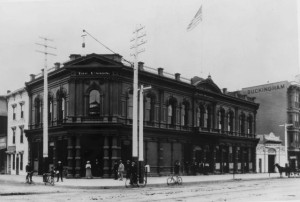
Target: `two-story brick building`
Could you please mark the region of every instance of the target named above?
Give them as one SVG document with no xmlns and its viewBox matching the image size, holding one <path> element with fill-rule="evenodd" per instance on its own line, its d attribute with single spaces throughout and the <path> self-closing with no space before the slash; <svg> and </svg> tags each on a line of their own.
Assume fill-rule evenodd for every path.
<svg viewBox="0 0 300 202">
<path fill-rule="evenodd" d="M 151 175 L 162 175 L 170 172 L 175 161 L 180 161 L 184 172 L 191 172 L 191 169 L 196 169 L 190 164 L 204 165 L 209 173 L 250 172 L 255 172 L 255 153 L 258 140 L 255 135 L 256 113 L 258 106 L 253 99 L 235 92 L 229 93 L 225 88 L 222 92 L 213 81 L 210 76 L 206 79 L 195 77 L 189 81 L 182 79 L 178 73 L 173 77 L 164 73 L 162 67 L 156 70 L 144 68 L 143 63 L 139 63 L 139 84 L 149 85 L 153 87 L 144 94 L 144 161 L 151 166 Z M 48 101 L 49 111 L 49 157 L 47 163 L 51 166 L 60 160 L 68 171 L 69 177 L 77 177 L 84 176 L 86 161 L 91 161 L 93 170 L 97 158 L 100 162 L 100 175 L 106 177 L 111 175 L 113 161 L 121 159 L 125 161 L 132 158 L 132 96 L 133 68 L 122 63 L 122 57 L 118 55 L 105 55 L 92 54 L 82 57 L 78 55 L 71 55 L 69 60 L 61 68 L 58 64 L 48 76 L 49 86 L 49 97 Z M 43 165 L 42 148 L 43 77 L 36 77 L 32 76 L 31 80 L 26 85 L 29 95 L 29 107 L 30 113 L 29 128 L 26 133 L 29 143 L 31 161 L 36 169 L 41 173 Z M 196 172 L 202 172 L 198 168 Z"/>
</svg>

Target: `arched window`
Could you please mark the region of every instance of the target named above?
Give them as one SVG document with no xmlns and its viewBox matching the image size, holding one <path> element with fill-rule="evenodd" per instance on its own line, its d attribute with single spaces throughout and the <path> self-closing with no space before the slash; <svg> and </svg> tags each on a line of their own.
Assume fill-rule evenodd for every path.
<svg viewBox="0 0 300 202">
<path fill-rule="evenodd" d="M 224 131 L 225 116 L 225 112 L 224 109 L 220 109 L 218 113 L 218 129 L 221 129 L 219 130 Z"/>
<path fill-rule="evenodd" d="M 184 101 L 182 105 L 181 112 L 181 124 L 182 126 L 186 126 L 188 125 L 188 121 L 190 120 L 188 120 L 189 112 L 188 114 L 189 110 L 189 103 L 186 101 Z"/>
<path fill-rule="evenodd" d="M 253 119 L 251 115 L 248 117 L 248 127 L 247 132 L 248 134 L 252 134 L 253 132 Z"/>
<path fill-rule="evenodd" d="M 200 123 L 201 120 L 201 111 L 200 107 L 197 108 L 196 117 L 196 122 L 197 120 L 196 125 L 197 127 L 201 127 L 200 126 L 201 121 Z"/>
<path fill-rule="evenodd" d="M 233 113 L 231 110 L 228 114 L 228 130 L 229 132 L 233 132 Z"/>
<path fill-rule="evenodd" d="M 42 114 L 42 101 L 38 96 L 35 100 L 35 124 L 37 125 L 41 123 L 41 119 L 42 115 L 41 112 Z"/>
<path fill-rule="evenodd" d="M 246 130 L 245 132 L 245 114 L 242 113 L 240 116 L 240 132 L 241 134 L 245 134 Z"/>
<path fill-rule="evenodd" d="M 93 116 L 101 115 L 100 114 L 100 108 L 101 110 L 100 105 L 101 105 L 100 100 L 100 94 L 98 90 L 92 90 L 91 92 L 90 90 L 89 99 L 89 114 Z"/>
<path fill-rule="evenodd" d="M 175 125 L 176 123 L 176 108 L 177 100 L 175 98 L 171 97 L 169 100 L 168 105 L 168 124 L 171 125 Z"/>
<path fill-rule="evenodd" d="M 60 89 L 57 93 L 57 120 L 60 122 L 64 120 L 65 118 L 66 120 L 66 93 L 62 90 L 64 89 Z"/>
<path fill-rule="evenodd" d="M 155 95 L 151 92 L 149 92 L 146 96 L 144 104 L 144 117 L 145 121 L 152 122 L 154 121 L 155 115 Z"/>
<path fill-rule="evenodd" d="M 128 95 L 127 106 L 127 118 L 129 119 L 133 119 L 133 94 L 129 93 Z"/>
<path fill-rule="evenodd" d="M 48 120 L 49 122 L 53 121 L 53 97 L 50 93 L 48 96 Z"/>
</svg>

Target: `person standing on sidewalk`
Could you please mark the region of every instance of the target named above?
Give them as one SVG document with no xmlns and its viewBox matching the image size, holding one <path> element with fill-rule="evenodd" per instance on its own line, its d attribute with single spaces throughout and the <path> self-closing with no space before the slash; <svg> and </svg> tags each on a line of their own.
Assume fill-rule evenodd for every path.
<svg viewBox="0 0 300 202">
<path fill-rule="evenodd" d="M 32 183 L 32 179 L 33 171 L 32 167 L 30 166 L 30 162 L 28 162 L 28 165 L 27 163 L 25 170 L 26 168 L 26 173 L 27 173 L 26 177 L 26 181 Z"/>
<path fill-rule="evenodd" d="M 116 160 L 114 163 L 113 170 L 114 176 L 114 180 L 118 180 L 118 170 L 119 166 Z"/>
<path fill-rule="evenodd" d="M 56 168 L 57 178 L 57 183 L 59 180 L 59 176 L 61 178 L 61 182 L 63 182 L 63 166 L 61 162 L 62 161 L 58 161 L 58 164 Z"/>
<path fill-rule="evenodd" d="M 90 161 L 87 161 L 86 165 L 85 169 L 86 167 L 86 177 L 87 179 L 91 179 L 92 177 L 91 166 Z"/>
<path fill-rule="evenodd" d="M 119 164 L 118 171 L 121 182 L 123 179 L 124 168 L 124 164 L 123 164 L 121 159 Z"/>
<path fill-rule="evenodd" d="M 125 166 L 126 174 L 126 179 L 129 179 L 131 174 L 130 171 L 131 165 L 130 160 L 127 160 L 127 162 Z"/>
</svg>

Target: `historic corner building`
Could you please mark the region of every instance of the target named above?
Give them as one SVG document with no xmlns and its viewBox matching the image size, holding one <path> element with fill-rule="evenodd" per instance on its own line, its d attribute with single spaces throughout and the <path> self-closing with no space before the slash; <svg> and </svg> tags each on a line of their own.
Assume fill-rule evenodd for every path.
<svg viewBox="0 0 300 202">
<path fill-rule="evenodd" d="M 7 141 L 7 104 L 6 97 L 4 96 L 0 96 L 0 174 L 5 174 L 7 170 L 6 169 L 7 162 L 6 159 Z"/>
<path fill-rule="evenodd" d="M 280 165 L 285 165 L 287 159 L 286 156 L 285 148 L 282 144 L 282 142 L 278 136 L 277 136 L 272 132 L 268 134 L 257 135 L 260 139 L 256 149 L 256 154 L 257 158 L 256 159 L 257 163 L 256 164 L 256 168 L 258 173 L 268 172 L 271 173 L 275 172 L 275 168 L 274 164 L 277 163 Z"/>
<path fill-rule="evenodd" d="M 24 132 L 28 127 L 28 122 L 29 112 L 28 108 L 29 104 L 29 100 L 27 92 L 24 87 L 19 89 L 12 92 L 8 91 L 8 93 L 6 96 L 7 101 L 8 113 L 7 120 L 8 118 L 7 129 L 8 127 L 7 136 L 7 152 L 6 150 L 7 158 L 7 174 L 18 175 L 27 175 L 25 167 L 28 163 L 28 142 L 25 136 Z"/>
<path fill-rule="evenodd" d="M 287 143 L 288 153 L 288 161 L 289 165 L 293 168 L 299 168 L 300 152 L 300 146 L 299 142 L 300 128 L 299 120 L 300 106 L 300 88 L 299 77 L 300 76 L 296 77 L 297 82 L 293 81 L 292 82 L 284 81 L 272 83 L 256 86 L 244 88 L 242 89 L 242 93 L 248 96 L 254 97 L 256 98 L 256 102 L 260 104 L 259 110 L 257 112 L 257 134 L 266 134 L 272 131 L 277 135 L 279 135 L 285 146 Z M 293 124 L 287 127 L 287 142 L 285 142 L 285 127 L 279 126 L 284 124 Z M 286 162 L 281 162 L 281 166 L 284 166 Z"/>
<path fill-rule="evenodd" d="M 256 164 L 256 147 L 259 140 L 255 135 L 256 121 L 256 113 L 259 106 L 254 99 L 236 92 L 229 93 L 224 88 L 222 92 L 213 81 L 210 76 L 206 79 L 195 77 L 189 81 L 184 81 L 178 73 L 171 77 L 161 68 L 148 70 L 140 61 L 139 66 L 139 84 L 149 85 L 153 87 L 144 93 L 144 155 L 145 163 L 150 165 L 151 175 L 162 175 L 170 173 L 175 161 L 180 161 L 183 173 L 191 173 L 191 165 L 202 163 L 209 173 L 228 173 L 233 172 L 240 173 L 255 172 Z M 133 68 L 123 64 L 121 55 L 105 55 L 92 54 L 82 57 L 78 55 L 71 55 L 70 60 L 61 67 L 58 63 L 48 75 L 49 87 L 48 112 L 49 126 L 49 155 L 47 165 L 52 166 L 61 160 L 70 177 L 80 177 L 85 175 L 85 167 L 86 161 L 91 161 L 93 175 L 108 177 L 112 176 L 112 168 L 114 161 L 122 159 L 124 161 L 132 159 L 132 100 Z M 29 96 L 29 108 L 30 112 L 29 127 L 25 132 L 29 143 L 29 157 L 35 169 L 42 173 L 43 167 L 42 145 L 43 77 L 35 77 L 31 74 L 31 80 L 26 85 Z M 100 162 L 99 171 L 94 163 L 97 158 Z"/>
</svg>

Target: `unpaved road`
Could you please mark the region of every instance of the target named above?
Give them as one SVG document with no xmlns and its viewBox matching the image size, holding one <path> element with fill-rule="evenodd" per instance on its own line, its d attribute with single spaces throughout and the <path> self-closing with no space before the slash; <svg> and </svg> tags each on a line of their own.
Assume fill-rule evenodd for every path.
<svg viewBox="0 0 300 202">
<path fill-rule="evenodd" d="M 126 202 L 147 201 L 192 201 L 211 202 L 232 201 L 236 202 L 245 201 L 300 201 L 300 178 L 283 178 L 281 179 L 271 179 L 244 181 L 238 181 L 211 183 L 206 183 L 191 185 L 172 186 L 137 188 L 107 189 L 80 189 L 66 188 L 55 186 L 33 185 L 13 183 L 0 184 L 0 201 L 52 201 L 110 201 Z"/>
</svg>

